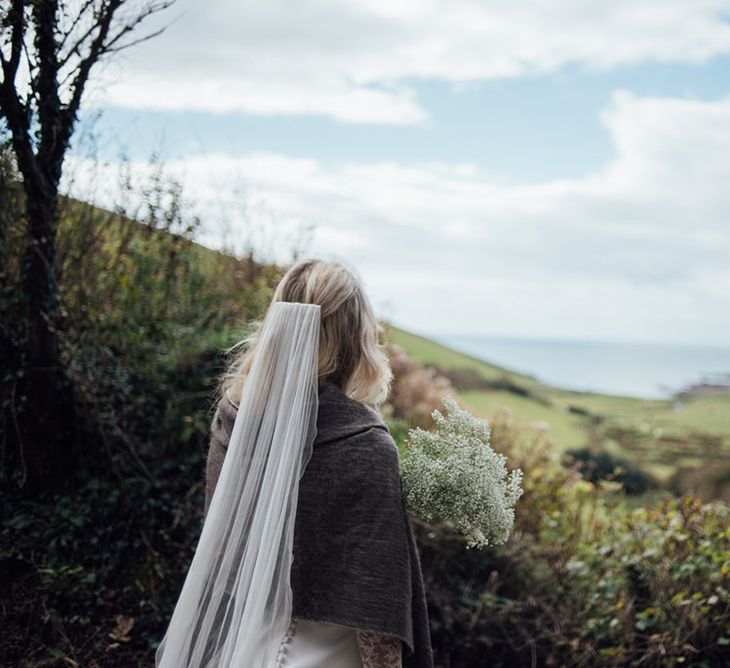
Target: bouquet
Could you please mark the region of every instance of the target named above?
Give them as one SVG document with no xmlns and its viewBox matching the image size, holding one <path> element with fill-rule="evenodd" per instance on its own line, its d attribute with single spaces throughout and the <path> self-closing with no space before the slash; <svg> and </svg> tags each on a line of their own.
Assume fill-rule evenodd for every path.
<svg viewBox="0 0 730 668">
<path fill-rule="evenodd" d="M 505 455 L 496 453 L 490 446 L 490 428 L 487 420 L 477 418 L 467 411 L 461 409 L 453 398 L 447 396 L 442 399 L 447 414 L 435 410 L 431 413 L 436 423 L 433 431 L 417 428 L 409 430 L 401 466 L 401 477 L 406 505 L 410 513 L 430 522 L 442 522 L 451 526 L 466 538 L 467 546 L 481 548 L 491 544 L 504 544 L 509 537 L 514 521 L 514 506 L 522 494 L 522 471 L 518 469 L 507 472 Z"/>
</svg>

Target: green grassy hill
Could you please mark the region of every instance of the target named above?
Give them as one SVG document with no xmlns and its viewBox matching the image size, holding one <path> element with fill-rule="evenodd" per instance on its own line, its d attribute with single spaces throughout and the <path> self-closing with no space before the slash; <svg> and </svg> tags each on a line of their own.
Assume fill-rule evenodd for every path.
<svg viewBox="0 0 730 668">
<path fill-rule="evenodd" d="M 730 394 L 715 394 L 678 399 L 655 400 L 568 390 L 541 383 L 536 378 L 514 372 L 393 326 L 388 326 L 388 338 L 420 363 L 437 367 L 452 379 L 460 397 L 475 413 L 488 418 L 500 409 L 508 409 L 517 420 L 547 430 L 556 447 L 563 451 L 574 448 L 589 447 L 628 459 L 661 482 L 692 488 L 706 496 L 724 495 L 730 486 Z"/>
</svg>

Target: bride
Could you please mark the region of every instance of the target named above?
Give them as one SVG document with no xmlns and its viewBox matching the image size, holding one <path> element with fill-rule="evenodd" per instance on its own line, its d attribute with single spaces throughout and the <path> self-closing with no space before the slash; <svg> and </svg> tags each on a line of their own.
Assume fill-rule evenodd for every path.
<svg viewBox="0 0 730 668">
<path fill-rule="evenodd" d="M 392 374 L 380 340 L 382 329 L 357 277 L 341 264 L 308 259 L 292 265 L 277 286 L 267 313 L 222 378 L 213 422 L 206 474 L 205 520 L 196 551 L 167 630 L 156 652 L 157 667 L 278 668 L 433 667 L 427 608 L 418 553 L 401 494 L 397 448 L 378 409 L 387 396 Z"/>
</svg>

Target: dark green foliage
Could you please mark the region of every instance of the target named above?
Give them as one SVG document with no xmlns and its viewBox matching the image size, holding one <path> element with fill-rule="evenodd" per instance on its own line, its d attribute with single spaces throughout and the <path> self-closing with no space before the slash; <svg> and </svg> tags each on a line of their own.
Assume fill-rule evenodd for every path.
<svg viewBox="0 0 730 668">
<path fill-rule="evenodd" d="M 463 367 L 451 369 L 445 369 L 433 363 L 429 365 L 433 367 L 439 375 L 448 378 L 455 388 L 462 391 L 488 390 L 509 392 L 516 395 L 529 398 L 543 405 L 550 405 L 548 401 L 533 392 L 528 388 L 515 382 L 504 374 L 497 379 L 487 379 L 477 370 L 471 367 Z"/>
<path fill-rule="evenodd" d="M 5 496 L 2 500 L 3 526 L 0 532 L 0 570 L 6 608 L 2 634 L 0 665 L 21 665 L 21 660 L 39 660 L 54 652 L 71 657 L 82 665 L 122 666 L 149 665 L 151 651 L 161 637 L 194 549 L 202 523 L 202 480 L 205 453 L 198 443 L 196 448 L 181 448 L 176 457 L 145 459 L 150 476 L 128 474 L 121 480 L 98 478 L 86 479 L 72 496 L 55 497 L 42 504 L 21 501 Z M 116 614 L 135 619 L 129 642 L 115 643 L 106 635 L 114 629 Z"/>
<path fill-rule="evenodd" d="M 584 478 L 593 482 L 601 480 L 614 480 L 622 485 L 626 492 L 630 494 L 640 494 L 648 490 L 650 483 L 648 476 L 641 470 L 623 458 L 618 458 L 605 451 L 594 451 L 589 448 L 566 450 L 567 460 L 577 461 L 579 470 Z"/>
<path fill-rule="evenodd" d="M 422 551 L 422 566 L 428 594 L 437 666 L 503 666 L 542 665 L 569 666 L 725 666 L 730 653 L 730 511 L 722 503 L 704 505 L 690 497 L 665 497 L 635 508 L 609 485 L 586 482 L 578 473 L 562 467 L 541 442 L 529 438 L 501 419 L 492 422 L 494 444 L 508 444 L 509 461 L 526 471 L 524 498 L 518 504 L 514 535 L 506 545 L 481 551 L 466 550 L 461 539 L 439 528 L 416 522 L 417 538 Z"/>
<path fill-rule="evenodd" d="M 61 295 L 65 328 L 61 338 L 63 359 L 73 383 L 73 396 L 80 419 L 99 438 L 74 444 L 81 449 L 80 461 L 66 481 L 69 492 L 31 502 L 23 499 L 22 449 L 9 448 L 3 440 L 2 523 L 0 527 L 0 577 L 3 617 L 0 627 L 0 665 L 69 665 L 64 656 L 83 666 L 122 666 L 151 665 L 152 649 L 162 637 L 202 526 L 204 468 L 215 386 L 225 363 L 223 350 L 241 338 L 246 321 L 262 316 L 281 273 L 280 267 L 210 251 L 191 240 L 198 225 L 178 187 L 159 178 L 146 193 L 145 219 L 137 221 L 124 214 L 126 209 L 111 213 L 81 202 L 64 199 L 58 239 Z M 6 275 L 0 296 L 3 315 L 14 310 L 16 265 L 22 243 L 22 221 L 9 216 L 2 250 Z M 12 401 L 16 411 L 23 398 L 13 394 L 13 375 L 22 372 L 16 320 L 2 318 L 3 401 Z M 3 436 L 12 425 L 13 411 L 6 411 Z"/>
<path fill-rule="evenodd" d="M 444 369 L 436 365 L 432 364 L 438 373 L 448 378 L 456 389 L 464 391 L 468 391 L 484 389 L 493 389 L 492 382 L 485 378 L 475 369 L 469 367 L 465 367 L 452 369 Z"/>
</svg>

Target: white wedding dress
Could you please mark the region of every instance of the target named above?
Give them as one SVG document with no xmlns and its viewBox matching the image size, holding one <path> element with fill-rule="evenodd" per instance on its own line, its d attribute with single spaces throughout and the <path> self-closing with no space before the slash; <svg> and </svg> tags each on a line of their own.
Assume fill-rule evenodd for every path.
<svg viewBox="0 0 730 668">
<path fill-rule="evenodd" d="M 276 668 L 363 668 L 355 630 L 347 627 L 304 620 L 292 619 L 288 629 L 281 642 L 277 659 Z"/>
</svg>

